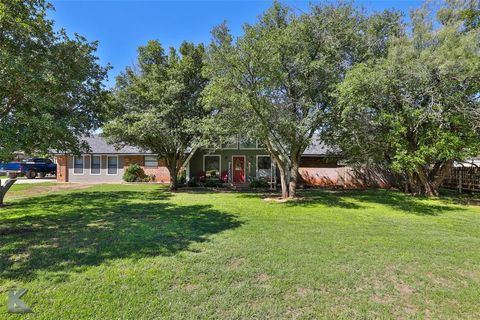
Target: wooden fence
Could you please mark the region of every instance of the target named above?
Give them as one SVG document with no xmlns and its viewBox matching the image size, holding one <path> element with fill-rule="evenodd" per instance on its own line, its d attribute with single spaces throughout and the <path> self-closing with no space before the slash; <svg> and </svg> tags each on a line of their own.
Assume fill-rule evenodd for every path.
<svg viewBox="0 0 480 320">
<path fill-rule="evenodd" d="M 445 180 L 443 184 L 444 187 L 457 189 L 459 192 L 466 191 L 473 191 L 480 192 L 480 167 L 476 167 L 458 167 L 452 168 L 450 175 Z"/>
</svg>

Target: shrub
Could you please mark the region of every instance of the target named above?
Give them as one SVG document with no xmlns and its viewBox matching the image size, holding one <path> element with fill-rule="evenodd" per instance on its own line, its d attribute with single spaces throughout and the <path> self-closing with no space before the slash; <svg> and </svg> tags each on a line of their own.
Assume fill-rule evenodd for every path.
<svg viewBox="0 0 480 320">
<path fill-rule="evenodd" d="M 146 175 L 143 169 L 140 165 L 136 164 L 131 164 L 126 168 L 123 176 L 123 180 L 127 182 L 145 182 L 145 179 L 150 179 Z"/>
<path fill-rule="evenodd" d="M 187 183 L 187 186 L 190 187 L 196 187 L 198 186 L 197 182 L 195 178 L 190 179 Z"/>
<path fill-rule="evenodd" d="M 222 182 L 218 180 L 209 180 L 205 182 L 204 186 L 206 187 L 215 188 L 220 187 L 222 186 Z"/>
<path fill-rule="evenodd" d="M 268 188 L 269 186 L 268 182 L 267 182 L 263 180 L 253 180 L 249 185 L 250 188 Z"/>
<path fill-rule="evenodd" d="M 184 169 L 177 177 L 178 184 L 182 184 L 182 185 L 186 183 L 186 172 Z"/>
</svg>

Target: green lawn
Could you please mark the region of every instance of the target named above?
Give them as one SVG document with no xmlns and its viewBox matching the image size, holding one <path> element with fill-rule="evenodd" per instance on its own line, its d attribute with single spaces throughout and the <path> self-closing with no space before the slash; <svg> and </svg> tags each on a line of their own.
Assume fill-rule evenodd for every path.
<svg viewBox="0 0 480 320">
<path fill-rule="evenodd" d="M 27 315 L 10 315 L 0 306 L 0 319 L 173 319 L 326 318 L 362 319 L 381 318 L 479 319 L 480 315 L 480 207 L 458 205 L 451 200 L 425 200 L 387 191 L 349 192 L 308 191 L 301 194 L 309 200 L 296 203 L 268 203 L 256 194 L 234 193 L 169 193 L 154 185 L 102 185 L 87 189 L 39 195 L 33 200 L 28 198 L 10 200 L 14 205 L 0 209 L 0 305 L 6 306 L 7 290 L 16 287 L 29 289 L 23 300 L 36 313 Z"/>
</svg>

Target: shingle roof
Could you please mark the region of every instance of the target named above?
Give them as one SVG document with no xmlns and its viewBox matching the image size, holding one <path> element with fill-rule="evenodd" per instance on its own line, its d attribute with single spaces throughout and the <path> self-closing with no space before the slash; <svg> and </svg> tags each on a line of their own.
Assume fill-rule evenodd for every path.
<svg viewBox="0 0 480 320">
<path fill-rule="evenodd" d="M 326 145 L 320 138 L 319 135 L 315 134 L 312 138 L 312 142 L 311 143 L 306 149 L 303 153 L 302 155 L 307 156 L 316 156 L 323 155 L 321 156 L 330 155 L 336 155 L 340 154 L 338 148 Z"/>
<path fill-rule="evenodd" d="M 105 138 L 97 134 L 82 138 L 82 140 L 88 143 L 90 147 L 90 153 L 95 154 L 152 154 L 152 152 L 137 147 L 131 146 L 125 146 L 119 149 L 116 149 L 115 146 L 106 142 Z M 305 156 L 317 156 L 334 155 L 338 155 L 338 151 L 337 149 L 327 145 L 322 141 L 318 135 L 314 135 L 312 139 L 312 143 L 307 147 L 303 154 Z"/>
<path fill-rule="evenodd" d="M 114 145 L 108 144 L 102 136 L 98 135 L 92 135 L 92 136 L 81 138 L 90 145 L 90 153 L 97 154 L 152 154 L 152 152 L 144 150 L 140 148 L 131 146 L 125 146 L 117 150 Z"/>
</svg>

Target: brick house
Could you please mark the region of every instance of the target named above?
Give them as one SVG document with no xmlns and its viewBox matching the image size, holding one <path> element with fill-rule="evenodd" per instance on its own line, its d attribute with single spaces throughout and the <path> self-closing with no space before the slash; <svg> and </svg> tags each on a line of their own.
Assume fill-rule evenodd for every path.
<svg viewBox="0 0 480 320">
<path fill-rule="evenodd" d="M 147 175 L 153 175 L 157 183 L 169 183 L 169 171 L 162 160 L 158 160 L 155 154 L 135 147 L 127 146 L 117 150 L 114 146 L 109 144 L 99 134 L 83 139 L 90 145 L 90 152 L 79 156 L 68 154 L 56 154 L 55 159 L 57 166 L 57 182 L 109 183 L 121 183 L 125 168 L 132 163 L 139 164 L 144 170 Z M 192 151 L 184 165 L 187 180 L 194 179 L 198 181 L 217 180 L 232 184 L 245 185 L 254 180 L 265 180 L 271 183 L 279 182 L 278 170 L 268 153 L 257 141 L 249 141 L 237 136 L 230 141 L 217 148 L 196 149 Z M 366 170 L 359 171 L 340 164 L 340 158 L 337 152 L 323 143 L 318 136 L 314 136 L 311 144 L 301 156 L 300 167 L 301 184 L 316 186 L 371 187 L 385 187 L 389 185 L 388 177 L 376 171 Z"/>
<path fill-rule="evenodd" d="M 142 167 L 147 175 L 155 175 L 155 182 L 164 183 L 169 183 L 169 173 L 163 162 L 157 160 L 157 156 L 147 151 L 134 147 L 127 146 L 117 150 L 113 145 L 107 144 L 105 140 L 99 135 L 95 135 L 83 139 L 90 145 L 90 152 L 79 156 L 68 154 L 55 154 L 55 161 L 57 165 L 57 181 L 63 182 L 102 183 L 116 183 L 121 182 L 125 168 L 132 163 L 137 163 Z"/>
</svg>

